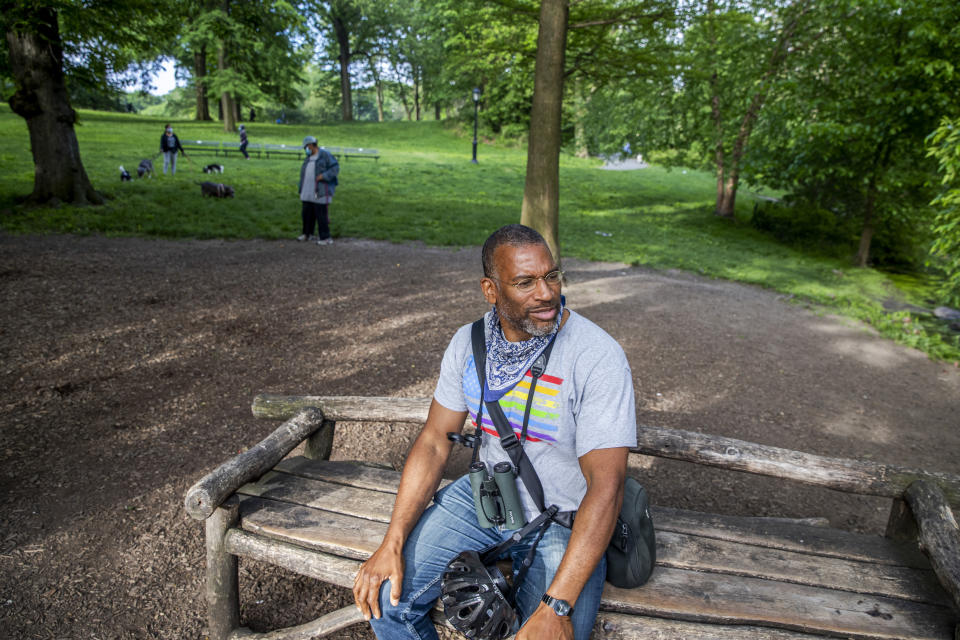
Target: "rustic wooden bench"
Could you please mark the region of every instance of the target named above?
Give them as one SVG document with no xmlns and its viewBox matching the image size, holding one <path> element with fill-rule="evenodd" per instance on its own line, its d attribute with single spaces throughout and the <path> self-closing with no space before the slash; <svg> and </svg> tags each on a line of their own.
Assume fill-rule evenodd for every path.
<svg viewBox="0 0 960 640">
<path fill-rule="evenodd" d="M 721 640 L 808 640 L 823 636 L 864 639 L 960 640 L 960 534 L 950 508 L 960 504 L 960 477 L 869 462 L 825 457 L 687 431 L 641 425 L 634 454 L 657 456 L 786 479 L 850 493 L 888 497 L 893 503 L 886 536 L 858 534 L 829 528 L 818 521 L 725 516 L 655 506 L 658 552 L 657 567 L 649 582 L 639 589 L 625 590 L 606 585 L 593 637 L 639 640 L 705 638 Z M 257 634 L 240 627 L 237 558 L 242 557 L 268 563 L 348 589 L 360 562 L 373 553 L 386 529 L 399 479 L 398 471 L 357 462 L 329 461 L 336 422 L 424 423 L 429 399 L 259 395 L 252 402 L 255 416 L 286 421 L 264 440 L 218 467 L 187 491 L 184 507 L 193 518 L 205 520 L 209 633 L 213 640 L 254 637 L 282 640 L 322 637 L 363 620 L 353 605 L 295 627 Z"/>
</svg>

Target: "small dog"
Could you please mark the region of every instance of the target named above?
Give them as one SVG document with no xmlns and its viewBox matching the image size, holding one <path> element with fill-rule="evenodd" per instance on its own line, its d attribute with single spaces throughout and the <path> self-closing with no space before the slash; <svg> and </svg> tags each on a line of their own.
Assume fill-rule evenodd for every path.
<svg viewBox="0 0 960 640">
<path fill-rule="evenodd" d="M 234 197 L 234 191 L 233 187 L 220 183 L 205 182 L 200 183 L 202 196 L 206 197 L 207 196 L 221 198 Z"/>
<path fill-rule="evenodd" d="M 219 164 L 210 164 L 203 168 L 203 172 L 209 174 L 213 173 L 222 174 L 224 171 L 224 166 Z"/>
<path fill-rule="evenodd" d="M 120 170 L 120 177 L 121 181 L 129 181 L 131 180 L 131 176 L 129 172 L 121 165 L 119 168 Z"/>
<path fill-rule="evenodd" d="M 146 175 L 148 177 L 152 178 L 153 170 L 153 165 L 151 159 L 144 159 L 140 161 L 137 171 L 138 178 L 142 178 Z"/>
</svg>

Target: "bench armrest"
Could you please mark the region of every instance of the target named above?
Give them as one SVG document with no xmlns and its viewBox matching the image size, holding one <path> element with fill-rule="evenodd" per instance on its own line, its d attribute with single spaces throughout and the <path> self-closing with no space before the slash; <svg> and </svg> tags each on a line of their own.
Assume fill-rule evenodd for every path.
<svg viewBox="0 0 960 640">
<path fill-rule="evenodd" d="M 324 417 L 322 410 L 313 407 L 307 407 L 302 409 L 256 445 L 225 462 L 205 476 L 188 490 L 185 499 L 185 509 L 190 516 L 198 520 L 206 520 L 220 504 L 240 487 L 252 480 L 259 477 L 269 470 L 322 425 Z"/>
<path fill-rule="evenodd" d="M 904 497 L 909 505 L 918 526 L 920 547 L 929 558 L 934 571 L 942 585 L 952 598 L 956 608 L 960 612 L 960 528 L 943 493 L 937 485 L 927 480 L 921 479 L 912 483 L 904 493 Z"/>
</svg>

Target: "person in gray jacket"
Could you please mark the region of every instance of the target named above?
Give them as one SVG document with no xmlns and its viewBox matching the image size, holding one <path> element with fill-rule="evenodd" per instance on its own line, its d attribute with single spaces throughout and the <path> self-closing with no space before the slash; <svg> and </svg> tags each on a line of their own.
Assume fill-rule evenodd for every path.
<svg viewBox="0 0 960 640">
<path fill-rule="evenodd" d="M 338 182 L 339 164 L 335 157 L 325 150 L 319 147 L 317 137 L 307 135 L 302 142 L 307 157 L 301 167 L 298 188 L 302 205 L 302 233 L 296 240 L 303 241 L 310 240 L 315 226 L 317 227 L 317 245 L 333 244 L 329 226 L 329 208 Z"/>
</svg>

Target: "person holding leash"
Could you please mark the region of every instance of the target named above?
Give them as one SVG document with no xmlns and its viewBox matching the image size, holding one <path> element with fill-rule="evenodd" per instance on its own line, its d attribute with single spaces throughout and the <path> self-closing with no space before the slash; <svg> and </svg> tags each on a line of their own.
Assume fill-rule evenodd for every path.
<svg viewBox="0 0 960 640">
<path fill-rule="evenodd" d="M 168 167 L 171 169 L 171 175 L 175 175 L 176 171 L 176 163 L 178 150 L 185 158 L 187 156 L 178 138 L 174 133 L 171 124 L 166 124 L 160 143 L 160 151 L 164 157 L 163 173 L 166 174 Z"/>
<path fill-rule="evenodd" d="M 438 638 L 429 614 L 439 597 L 451 624 L 475 638 L 502 638 L 519 626 L 516 639 L 588 639 L 595 620 L 606 574 L 605 553 L 621 507 L 628 451 L 637 441 L 632 374 L 622 348 L 604 330 L 566 306 L 561 291 L 563 276 L 544 239 L 532 228 L 510 224 L 494 232 L 483 245 L 481 292 L 492 308 L 477 324 L 460 327 L 447 347 L 426 422 L 411 449 L 404 467 L 390 523 L 381 545 L 359 569 L 353 587 L 355 603 L 381 640 Z M 518 459 L 516 488 L 527 525 L 521 530 L 503 521 L 480 523 L 481 515 L 493 518 L 483 490 L 474 491 L 470 478 L 481 468 L 507 470 Z M 470 472 L 436 493 L 453 444 L 474 438 L 460 433 L 469 415 L 480 437 Z M 477 566 L 476 558 L 505 547 L 514 567 L 514 584 L 509 590 L 512 611 L 503 610 L 503 600 L 488 595 L 508 588 L 502 580 L 495 585 L 488 567 Z M 529 491 L 524 461 L 534 469 L 541 499 Z M 474 353 L 486 362 L 478 367 Z"/>
<path fill-rule="evenodd" d="M 318 233 L 316 245 L 328 245 L 333 243 L 329 227 L 329 207 L 338 182 L 339 164 L 335 157 L 325 150 L 319 147 L 317 137 L 307 135 L 302 142 L 307 157 L 301 167 L 298 188 L 302 205 L 302 233 L 296 240 L 305 241 L 311 239 L 315 225 Z"/>
</svg>

